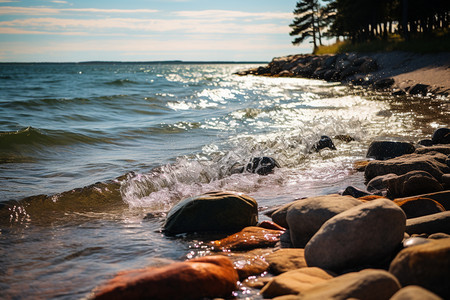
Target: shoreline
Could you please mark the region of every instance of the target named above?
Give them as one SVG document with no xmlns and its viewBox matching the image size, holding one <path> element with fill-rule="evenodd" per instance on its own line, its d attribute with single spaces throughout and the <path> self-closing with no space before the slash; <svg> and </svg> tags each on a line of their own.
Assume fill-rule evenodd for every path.
<svg viewBox="0 0 450 300">
<path fill-rule="evenodd" d="M 380 53 L 351 53 L 330 55 L 326 54 L 322 55 L 291 55 L 274 58 L 268 65 L 253 69 L 240 71 L 234 74 L 241 75 L 256 75 L 276 77 L 294 77 L 319 79 L 351 85 L 362 86 L 389 92 L 394 96 L 410 95 L 414 96 L 419 95 L 431 97 L 442 97 L 447 98 L 450 94 L 450 53 L 423 54 L 395 51 Z"/>
</svg>

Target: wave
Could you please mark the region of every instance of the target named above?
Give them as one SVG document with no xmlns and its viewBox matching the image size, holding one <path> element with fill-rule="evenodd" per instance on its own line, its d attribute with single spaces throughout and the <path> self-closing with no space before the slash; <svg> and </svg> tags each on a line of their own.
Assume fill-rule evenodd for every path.
<svg viewBox="0 0 450 300">
<path fill-rule="evenodd" d="M 135 84 L 139 84 L 140 83 L 132 80 L 126 79 L 117 79 L 117 80 L 105 82 L 104 84 L 108 85 L 119 86 L 131 85 Z"/>
</svg>

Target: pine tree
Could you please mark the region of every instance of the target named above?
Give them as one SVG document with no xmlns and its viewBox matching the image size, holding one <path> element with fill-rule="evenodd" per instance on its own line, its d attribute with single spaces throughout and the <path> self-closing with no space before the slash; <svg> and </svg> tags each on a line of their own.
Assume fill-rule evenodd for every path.
<svg viewBox="0 0 450 300">
<path fill-rule="evenodd" d="M 296 7 L 293 13 L 296 17 L 294 18 L 293 23 L 289 25 L 292 29 L 290 33 L 291 36 L 299 36 L 292 41 L 293 45 L 297 45 L 303 42 L 307 37 L 312 37 L 313 41 L 314 51 L 317 47 L 317 40 L 320 36 L 320 28 L 318 15 L 320 7 L 318 0 L 304 0 L 297 2 Z"/>
</svg>

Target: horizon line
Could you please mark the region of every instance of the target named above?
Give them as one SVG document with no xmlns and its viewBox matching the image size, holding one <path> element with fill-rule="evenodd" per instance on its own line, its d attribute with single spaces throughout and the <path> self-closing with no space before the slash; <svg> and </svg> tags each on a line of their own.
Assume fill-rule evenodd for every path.
<svg viewBox="0 0 450 300">
<path fill-rule="evenodd" d="M 250 64 L 257 63 L 269 63 L 269 61 L 233 61 L 235 60 L 229 61 L 225 60 L 217 61 L 214 60 L 210 61 L 194 61 L 174 60 L 138 61 L 113 61 L 115 60 L 107 61 L 97 60 L 88 61 L 70 62 L 71 61 L 63 62 L 52 62 L 50 61 L 46 62 L 44 61 L 40 62 L 39 61 L 33 62 L 13 62 L 15 61 L 7 62 L 0 62 L 0 64 L 114 64 L 112 63 L 121 64 L 235 64 L 252 63 Z"/>
</svg>

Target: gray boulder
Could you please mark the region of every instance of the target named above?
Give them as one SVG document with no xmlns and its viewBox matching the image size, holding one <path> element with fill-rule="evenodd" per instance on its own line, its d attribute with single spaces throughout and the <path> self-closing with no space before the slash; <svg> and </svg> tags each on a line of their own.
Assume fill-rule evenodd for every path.
<svg viewBox="0 0 450 300">
<path fill-rule="evenodd" d="M 336 272 L 368 265 L 379 265 L 389 256 L 390 256 L 403 240 L 405 229 L 406 217 L 403 211 L 394 203 L 387 199 L 381 198 L 354 207 L 329 219 L 311 239 L 305 247 L 305 256 L 308 266 L 313 267 L 318 267 Z"/>
<path fill-rule="evenodd" d="M 258 221 L 258 205 L 255 199 L 248 196 L 240 194 L 228 192 L 212 192 L 202 195 L 186 199 L 181 201 L 170 210 L 163 226 L 165 233 L 169 234 L 173 234 L 197 232 L 236 232 L 248 226 L 255 226 Z"/>
<path fill-rule="evenodd" d="M 286 220 L 290 230 L 291 242 L 295 248 L 304 248 L 313 235 L 316 233 L 325 222 L 336 215 L 362 203 L 362 202 L 350 196 L 330 195 L 325 196 L 311 197 L 294 203 L 287 211 Z"/>
</svg>

